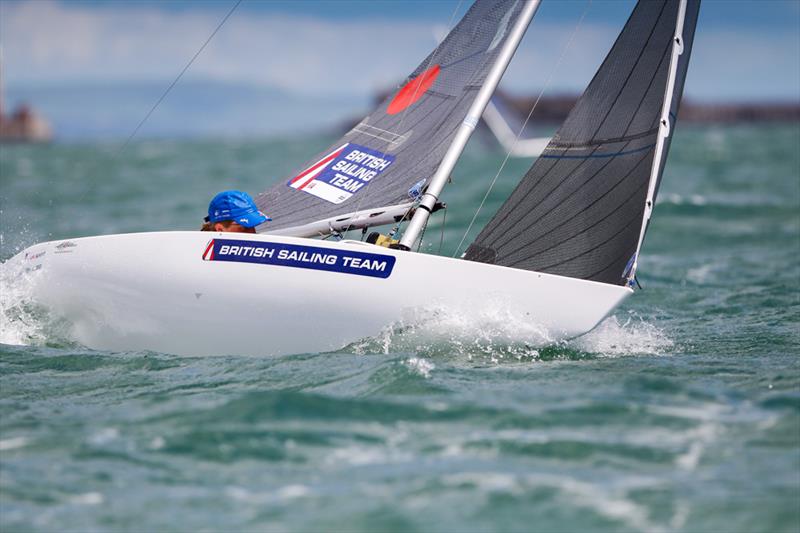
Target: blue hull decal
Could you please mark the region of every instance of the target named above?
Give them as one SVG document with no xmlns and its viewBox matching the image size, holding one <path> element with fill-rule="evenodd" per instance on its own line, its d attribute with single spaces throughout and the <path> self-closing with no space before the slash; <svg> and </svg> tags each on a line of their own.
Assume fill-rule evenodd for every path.
<svg viewBox="0 0 800 533">
<path fill-rule="evenodd" d="M 391 274 L 396 260 L 394 256 L 371 253 L 340 250 L 310 246 L 276 243 L 267 243 L 247 240 L 213 239 L 207 246 L 202 258 L 207 261 L 218 261 L 251 263 L 318 270 L 380 278 L 388 278 Z"/>
</svg>

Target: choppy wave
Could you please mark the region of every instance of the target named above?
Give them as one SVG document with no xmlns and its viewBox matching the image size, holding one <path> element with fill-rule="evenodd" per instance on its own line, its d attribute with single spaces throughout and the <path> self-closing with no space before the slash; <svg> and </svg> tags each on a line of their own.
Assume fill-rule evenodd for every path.
<svg viewBox="0 0 800 533">
<path fill-rule="evenodd" d="M 378 353 L 411 352 L 428 356 L 459 356 L 488 358 L 494 362 L 507 356 L 518 359 L 538 357 L 538 348 L 553 341 L 544 327 L 532 322 L 522 320 L 509 310 L 498 306 L 486 306 L 468 313 L 458 309 L 442 308 L 422 310 L 386 326 L 378 335 L 361 340 L 344 348 L 361 354 Z"/>
<path fill-rule="evenodd" d="M 620 314 L 608 318 L 592 331 L 580 337 L 569 342 L 568 345 L 583 351 L 603 357 L 614 357 L 630 355 L 663 355 L 669 353 L 675 344 L 663 329 L 634 313 L 628 313 L 627 316 Z"/>
<path fill-rule="evenodd" d="M 0 343 L 16 345 L 39 344 L 46 341 L 46 336 L 42 323 L 43 311 L 34 307 L 30 299 L 30 293 L 35 273 L 25 273 L 18 267 L 6 262 L 0 264 Z"/>
<path fill-rule="evenodd" d="M 89 350 L 66 342 L 63 327 L 30 304 L 30 286 L 0 266 L 0 530 L 68 530 L 499 531 L 799 531 L 800 525 L 798 462 L 800 403 L 798 281 L 799 127 L 679 128 L 642 256 L 640 279 L 645 288 L 593 331 L 569 342 L 553 343 L 543 330 L 496 308 L 465 316 L 440 310 L 399 320 L 378 334 L 335 352 L 269 357 L 179 357 L 148 352 L 116 353 Z M 243 148 L 214 143 L 141 144 L 112 162 L 113 147 L 53 145 L 0 150 L 4 173 L 0 260 L 19 247 L 41 240 L 27 226 L 56 239 L 96 233 L 195 227 L 208 198 L 220 188 L 220 167 L 244 190 L 263 190 L 265 167 L 277 177 L 326 145 L 262 142 Z M 480 178 L 493 175 L 490 152 L 466 161 L 449 191 L 444 253 L 459 241 L 485 188 Z M 500 194 L 486 202 L 483 223 L 505 198 Z M 220 331 L 236 328 L 235 317 L 224 317 Z M 515 182 L 497 186 L 509 194 Z M 147 185 L 158 181 L 160 196 Z"/>
</svg>

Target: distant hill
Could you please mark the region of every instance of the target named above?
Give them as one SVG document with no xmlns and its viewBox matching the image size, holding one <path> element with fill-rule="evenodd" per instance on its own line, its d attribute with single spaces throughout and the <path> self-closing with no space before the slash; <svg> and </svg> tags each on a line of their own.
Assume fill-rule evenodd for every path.
<svg viewBox="0 0 800 533">
<path fill-rule="evenodd" d="M 262 86 L 208 81 L 181 81 L 171 91 L 136 135 L 141 138 L 153 137 L 266 136 L 332 128 L 344 117 L 363 112 L 366 103 L 357 98 L 336 97 L 326 98 L 309 98 Z M 5 99 L 12 107 L 26 102 L 34 105 L 52 124 L 56 139 L 68 140 L 93 139 L 124 139 L 128 137 L 160 97 L 168 85 L 164 82 L 138 83 L 40 85 L 36 86 L 7 86 Z"/>
</svg>

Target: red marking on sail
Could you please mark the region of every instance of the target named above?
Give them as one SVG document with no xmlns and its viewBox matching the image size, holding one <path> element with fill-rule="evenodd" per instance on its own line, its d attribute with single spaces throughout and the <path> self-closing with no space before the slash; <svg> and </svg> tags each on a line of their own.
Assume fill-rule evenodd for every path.
<svg viewBox="0 0 800 533">
<path fill-rule="evenodd" d="M 418 101 L 433 84 L 437 78 L 441 70 L 439 65 L 434 65 L 415 78 L 407 82 L 398 92 L 390 103 L 387 109 L 387 114 L 393 115 L 399 113 Z"/>
<path fill-rule="evenodd" d="M 288 184 L 295 188 L 302 189 L 311 182 L 316 175 L 314 171 L 326 165 L 338 156 L 349 143 L 346 143 L 323 158 L 302 172 L 291 180 Z M 302 179 L 307 176 L 309 177 L 306 183 L 304 183 L 295 185 L 295 183 Z M 312 174 L 311 176 L 307 175 Z"/>
</svg>

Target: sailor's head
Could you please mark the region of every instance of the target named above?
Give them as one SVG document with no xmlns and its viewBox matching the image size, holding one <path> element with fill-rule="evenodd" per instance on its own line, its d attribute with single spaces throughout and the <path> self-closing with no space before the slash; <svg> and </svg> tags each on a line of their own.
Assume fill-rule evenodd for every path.
<svg viewBox="0 0 800 533">
<path fill-rule="evenodd" d="M 247 193 L 236 190 L 222 191 L 212 199 L 209 205 L 208 212 L 203 229 L 214 231 L 255 233 L 258 225 L 271 220 L 259 210 L 252 197 Z"/>
</svg>

